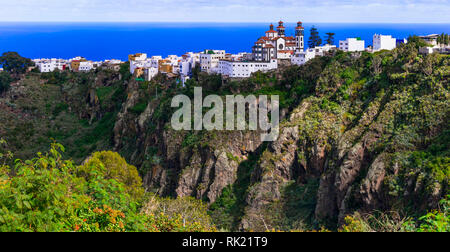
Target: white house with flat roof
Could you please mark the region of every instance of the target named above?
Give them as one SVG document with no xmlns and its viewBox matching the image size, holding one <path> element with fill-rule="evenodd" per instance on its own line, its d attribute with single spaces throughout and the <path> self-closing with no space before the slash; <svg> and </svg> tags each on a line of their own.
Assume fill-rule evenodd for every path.
<svg viewBox="0 0 450 252">
<path fill-rule="evenodd" d="M 346 38 L 348 39 L 339 41 L 339 49 L 346 52 L 354 52 L 365 51 L 365 41 L 358 38 Z"/>
<path fill-rule="evenodd" d="M 158 68 L 150 67 L 144 69 L 144 76 L 145 80 L 149 81 L 153 79 L 158 73 Z"/>
<path fill-rule="evenodd" d="M 219 70 L 219 61 L 225 59 L 226 55 L 225 50 L 205 50 L 204 52 L 200 54 L 200 61 L 201 71 L 209 73 L 217 73 Z"/>
<path fill-rule="evenodd" d="M 291 58 L 291 63 L 295 65 L 302 65 L 314 58 L 320 56 L 324 56 L 325 53 L 331 50 L 335 50 L 337 46 L 327 44 L 327 45 L 315 47 L 316 48 L 308 48 L 307 50 L 303 51 L 297 50 Z"/>
<path fill-rule="evenodd" d="M 88 72 L 93 69 L 94 69 L 94 63 L 90 61 L 83 61 L 85 62 L 80 62 L 79 66 L 78 71 L 84 72 Z"/>
<path fill-rule="evenodd" d="M 278 68 L 278 63 L 276 59 L 272 59 L 271 61 L 267 62 L 259 62 L 255 61 L 251 62 L 240 61 L 220 60 L 219 65 L 219 73 L 223 75 L 234 78 L 246 78 L 250 77 L 252 73 L 259 71 L 266 72 L 270 70 Z"/>
<path fill-rule="evenodd" d="M 41 71 L 39 72 L 52 72 L 55 70 L 61 70 L 61 71 L 66 69 L 67 66 L 67 69 L 69 64 L 70 64 L 68 60 L 52 58 L 53 59 L 34 59 L 33 61 L 38 69 Z"/>
<path fill-rule="evenodd" d="M 391 50 L 395 48 L 396 48 L 396 44 L 397 42 L 396 38 L 392 38 L 392 36 L 390 35 L 388 35 L 374 34 L 373 39 L 373 51 L 387 50 Z"/>
</svg>

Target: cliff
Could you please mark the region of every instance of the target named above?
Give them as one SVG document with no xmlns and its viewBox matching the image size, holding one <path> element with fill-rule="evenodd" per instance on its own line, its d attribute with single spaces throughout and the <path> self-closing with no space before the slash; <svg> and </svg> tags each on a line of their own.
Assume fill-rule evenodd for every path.
<svg viewBox="0 0 450 252">
<path fill-rule="evenodd" d="M 317 229 L 323 226 L 333 229 L 345 223 L 345 217 L 356 212 L 363 213 L 396 211 L 405 216 L 415 216 L 437 207 L 440 200 L 448 194 L 449 164 L 448 137 L 450 57 L 437 54 L 422 56 L 413 42 L 388 52 L 352 54 L 339 52 L 312 60 L 305 65 L 286 67 L 270 73 L 257 73 L 245 80 L 224 80 L 219 76 L 196 73 L 185 87 L 160 75 L 150 82 L 141 82 L 122 73 L 104 72 L 68 76 L 53 83 L 37 74 L 23 79 L 2 97 L 2 115 L 11 125 L 3 125 L 0 130 L 11 144 L 25 156 L 37 150 L 40 145 L 18 145 L 25 142 L 47 144 L 39 140 L 43 132 L 70 147 L 75 146 L 77 151 L 67 154 L 77 160 L 96 150 L 115 150 L 137 167 L 147 190 L 166 196 L 180 197 L 191 196 L 208 202 L 210 214 L 218 227 L 230 230 L 269 230 Z M 276 94 L 280 96 L 282 118 L 279 137 L 275 142 L 262 143 L 259 131 L 174 131 L 169 124 L 173 110 L 170 106 L 171 98 L 177 94 L 185 94 L 192 98 L 194 86 L 202 86 L 205 94 Z M 30 118 L 35 132 L 27 133 L 24 118 Z M 51 99 L 50 106 L 44 103 Z"/>
</svg>

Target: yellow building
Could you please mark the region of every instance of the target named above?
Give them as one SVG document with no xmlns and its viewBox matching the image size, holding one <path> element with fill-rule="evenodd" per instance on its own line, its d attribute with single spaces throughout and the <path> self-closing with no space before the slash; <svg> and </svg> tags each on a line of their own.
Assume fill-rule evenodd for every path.
<svg viewBox="0 0 450 252">
<path fill-rule="evenodd" d="M 164 73 L 171 73 L 173 72 L 173 68 L 170 60 L 168 60 L 162 59 L 164 60 L 159 60 L 158 68 L 159 72 Z"/>
<path fill-rule="evenodd" d="M 81 60 L 75 60 L 71 61 L 71 67 L 72 71 L 78 72 L 79 71 L 80 63 L 81 62 L 85 62 L 88 60 L 84 59 L 79 59 Z"/>
<path fill-rule="evenodd" d="M 135 53 L 137 54 L 132 54 L 128 56 L 128 60 L 131 61 L 145 60 L 147 57 L 147 55 L 143 53 Z"/>
</svg>

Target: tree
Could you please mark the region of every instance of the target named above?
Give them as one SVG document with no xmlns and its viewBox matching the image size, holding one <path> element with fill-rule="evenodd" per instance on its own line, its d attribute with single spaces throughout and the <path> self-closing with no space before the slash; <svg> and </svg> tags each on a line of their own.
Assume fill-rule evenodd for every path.
<svg viewBox="0 0 450 252">
<path fill-rule="evenodd" d="M 28 67 L 35 65 L 34 64 L 30 59 L 22 57 L 16 52 L 5 52 L 0 58 L 0 65 L 2 65 L 5 71 L 9 72 L 14 75 L 21 74 L 25 73 L 27 71 Z"/>
<path fill-rule="evenodd" d="M 90 157 L 85 161 L 83 165 L 79 167 L 79 175 L 83 176 L 89 180 L 91 175 L 94 170 L 105 169 L 101 171 L 106 179 L 114 179 L 124 184 L 125 190 L 134 198 L 139 199 L 144 194 L 144 190 L 142 186 L 142 180 L 137 171 L 136 167 L 128 164 L 118 153 L 109 151 L 103 151 L 101 152 L 96 152 Z"/>
<path fill-rule="evenodd" d="M 334 33 L 328 32 L 330 33 L 326 33 L 327 37 L 326 40 L 326 44 L 333 45 L 334 43 L 334 37 L 335 33 Z"/>
<path fill-rule="evenodd" d="M 0 72 L 0 94 L 8 90 L 12 81 L 12 79 L 10 75 L 6 72 Z"/>
<path fill-rule="evenodd" d="M 310 31 L 310 36 L 308 42 L 308 47 L 311 48 L 315 48 L 316 46 L 320 46 L 322 43 L 322 39 L 321 39 L 317 30 L 318 29 L 313 26 Z"/>
<path fill-rule="evenodd" d="M 449 36 L 450 35 L 443 33 L 438 37 L 438 43 L 442 44 L 443 45 L 448 45 L 449 43 Z"/>
<path fill-rule="evenodd" d="M 438 36 L 436 41 L 437 43 L 442 45 L 444 42 L 444 33 L 442 33 L 442 34 Z"/>
<path fill-rule="evenodd" d="M 158 198 L 158 203 L 153 196 L 147 204 L 147 197 L 132 197 L 135 192 L 144 191 L 136 167 L 127 164 L 119 154 L 111 152 L 95 153 L 84 165 L 76 167 L 71 160 L 64 160 L 62 156 L 64 149 L 62 145 L 54 143 L 48 153 L 38 153 L 36 158 L 29 160 L 15 160 L 15 167 L 6 165 L 11 162 L 14 155 L 10 152 L 4 153 L 3 147 L 7 143 L 0 138 L 0 232 L 124 232 L 206 232 L 217 231 L 206 214 L 207 206 L 198 200 L 189 198 L 181 200 L 175 200 Z M 149 211 L 154 205 L 159 211 Z"/>
<path fill-rule="evenodd" d="M 408 42 L 408 44 L 414 44 L 417 49 L 421 47 L 430 46 L 426 41 L 419 37 L 415 35 L 411 35 L 413 36 L 409 36 L 407 40 Z"/>
</svg>

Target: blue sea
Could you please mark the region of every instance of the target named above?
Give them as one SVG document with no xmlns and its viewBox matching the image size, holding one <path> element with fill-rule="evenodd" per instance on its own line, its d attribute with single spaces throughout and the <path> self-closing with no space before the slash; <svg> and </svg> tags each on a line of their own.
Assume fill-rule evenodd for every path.
<svg viewBox="0 0 450 252">
<path fill-rule="evenodd" d="M 224 49 L 230 53 L 250 52 L 254 42 L 268 30 L 269 24 L 263 23 L 0 23 L 0 53 L 7 51 L 15 51 L 28 58 L 72 58 L 76 56 L 82 56 L 92 60 L 117 59 L 126 60 L 128 55 L 133 53 L 142 52 L 152 55 L 166 56 L 170 54 L 180 55 L 189 51 L 197 52 L 206 49 Z M 392 35 L 397 38 L 406 38 L 410 35 L 425 35 L 435 33 L 450 33 L 450 24 L 376 24 L 304 23 L 306 41 L 309 36 L 309 30 L 312 26 L 316 27 L 323 38 L 327 32 L 335 32 L 335 44 L 348 37 L 359 37 L 366 41 L 366 46 L 372 45 L 372 37 L 374 33 Z M 295 23 L 286 23 L 286 35 L 293 35 Z"/>
</svg>

